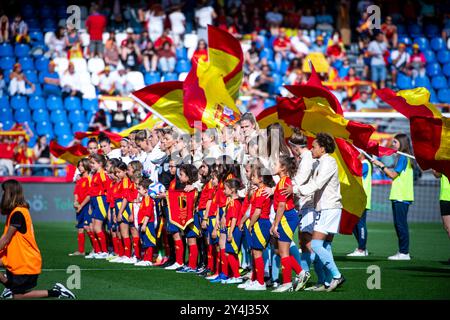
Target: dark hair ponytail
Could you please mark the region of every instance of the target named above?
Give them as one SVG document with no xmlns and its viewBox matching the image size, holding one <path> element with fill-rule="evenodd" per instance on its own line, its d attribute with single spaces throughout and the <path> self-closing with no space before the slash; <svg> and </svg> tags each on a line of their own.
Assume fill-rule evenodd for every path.
<svg viewBox="0 0 450 320">
<path fill-rule="evenodd" d="M 295 159 L 295 158 L 288 156 L 281 156 L 279 160 L 281 166 L 285 169 L 288 176 L 292 177 L 296 174 L 297 170 L 297 163 Z"/>
<path fill-rule="evenodd" d="M 29 205 L 25 199 L 25 198 L 22 186 L 17 180 L 12 179 L 5 181 L 2 185 L 3 195 L 1 201 L 0 207 L 1 211 L 1 214 L 5 215 L 9 215 L 15 208 L 20 207 L 29 209 Z"/>
</svg>

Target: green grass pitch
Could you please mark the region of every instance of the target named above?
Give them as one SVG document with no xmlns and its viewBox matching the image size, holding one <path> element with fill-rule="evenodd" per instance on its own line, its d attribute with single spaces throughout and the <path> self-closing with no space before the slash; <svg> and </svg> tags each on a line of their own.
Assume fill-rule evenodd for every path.
<svg viewBox="0 0 450 320">
<path fill-rule="evenodd" d="M 411 224 L 410 229 L 412 261 L 387 261 L 386 256 L 396 253 L 397 241 L 393 225 L 388 223 L 368 223 L 368 247 L 370 256 L 361 258 L 346 258 L 345 254 L 354 250 L 356 242 L 353 236 L 336 236 L 334 243 L 334 252 L 337 264 L 347 280 L 343 286 L 334 292 L 328 293 L 295 292 L 279 294 L 268 291 L 262 292 L 249 292 L 232 285 L 211 284 L 204 279 L 192 274 L 178 274 L 173 271 L 167 271 L 157 267 L 143 268 L 120 264 L 115 264 L 102 260 L 87 260 L 82 257 L 69 257 L 68 253 L 76 250 L 76 230 L 71 223 L 35 223 L 35 232 L 37 241 L 43 257 L 43 270 L 38 283 L 38 288 L 49 288 L 56 282 L 66 283 L 68 277 L 67 268 L 71 265 L 78 265 L 81 270 L 81 289 L 73 290 L 79 299 L 157 299 L 161 300 L 192 299 L 206 300 L 211 299 L 231 299 L 250 300 L 273 299 L 315 299 L 319 300 L 334 299 L 450 299 L 450 267 L 447 262 L 450 257 L 450 242 L 440 224 Z M 367 273 L 367 267 L 372 265 L 379 266 L 381 271 L 381 289 L 368 290 L 367 280 L 371 274 Z"/>
</svg>

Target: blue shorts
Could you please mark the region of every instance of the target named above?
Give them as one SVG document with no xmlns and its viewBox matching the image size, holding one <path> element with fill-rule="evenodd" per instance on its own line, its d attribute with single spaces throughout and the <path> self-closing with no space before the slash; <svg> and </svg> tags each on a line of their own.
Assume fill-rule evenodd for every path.
<svg viewBox="0 0 450 320">
<path fill-rule="evenodd" d="M 92 218 L 97 220 L 104 221 L 107 219 L 107 213 L 109 208 L 109 204 L 106 200 L 106 196 L 102 194 L 102 196 L 91 197 L 90 202 L 92 210 Z"/>
<path fill-rule="evenodd" d="M 185 234 L 186 238 L 196 238 L 200 236 L 201 234 L 201 229 L 200 218 L 198 213 L 194 213 L 194 221 L 192 222 L 187 226 L 185 230 Z"/>
<path fill-rule="evenodd" d="M 220 208 L 219 209 L 219 220 L 222 218 L 225 211 L 224 209 L 226 208 L 222 207 Z"/>
<path fill-rule="evenodd" d="M 387 73 L 385 65 L 372 65 L 371 68 L 371 79 L 373 82 L 384 81 L 386 80 Z"/>
<path fill-rule="evenodd" d="M 238 254 L 241 246 L 242 236 L 243 232 L 239 230 L 240 229 L 236 226 L 233 231 L 232 236 L 232 241 L 230 242 L 227 241 L 226 244 L 226 248 L 225 246 L 226 253 L 237 254 Z"/>
<path fill-rule="evenodd" d="M 179 232 L 181 232 L 181 229 L 170 221 L 168 212 L 168 208 L 167 206 L 163 206 L 162 208 L 165 216 L 166 218 L 166 222 L 167 222 L 166 226 L 166 230 L 169 234 L 173 234 Z"/>
<path fill-rule="evenodd" d="M 295 209 L 291 209 L 293 210 L 285 211 L 283 216 L 278 226 L 278 230 L 277 230 L 280 236 L 278 240 L 280 241 L 287 242 L 292 242 L 293 240 L 294 233 L 299 223 L 299 220 L 298 213 Z"/>
<path fill-rule="evenodd" d="M 214 245 L 218 243 L 219 241 L 219 236 L 218 234 L 216 238 L 212 238 L 212 234 L 213 230 L 216 225 L 216 217 L 214 216 L 209 218 L 207 230 L 208 234 L 209 244 Z"/>
<path fill-rule="evenodd" d="M 156 232 L 154 226 L 154 222 L 149 222 L 146 227 L 145 232 L 140 232 L 140 238 L 142 246 L 143 249 L 150 247 L 156 247 Z"/>
<path fill-rule="evenodd" d="M 252 248 L 252 236 L 248 228 L 248 227 L 250 223 L 250 219 L 247 219 L 243 227 L 243 241 L 246 245 L 248 249 Z"/>
<path fill-rule="evenodd" d="M 76 214 L 77 224 L 76 223 L 76 228 L 81 229 L 83 229 L 85 225 L 89 225 L 90 223 L 89 206 L 90 208 L 89 203 L 82 207 L 82 208 L 79 213 Z M 86 220 L 89 219 L 89 221 Z"/>
<path fill-rule="evenodd" d="M 117 223 L 125 223 L 131 225 L 133 225 L 134 224 L 129 222 L 129 218 L 133 213 L 132 207 L 132 203 L 128 203 L 122 214 L 122 221 Z M 116 219 L 118 216 L 118 214 L 121 207 L 122 207 L 123 199 L 116 199 L 115 202 L 115 209 Z"/>
<path fill-rule="evenodd" d="M 267 246 L 269 244 L 270 236 L 270 232 L 271 224 L 269 219 L 264 219 L 260 218 L 253 226 L 252 231 L 252 249 L 260 250 L 264 250 Z"/>
</svg>

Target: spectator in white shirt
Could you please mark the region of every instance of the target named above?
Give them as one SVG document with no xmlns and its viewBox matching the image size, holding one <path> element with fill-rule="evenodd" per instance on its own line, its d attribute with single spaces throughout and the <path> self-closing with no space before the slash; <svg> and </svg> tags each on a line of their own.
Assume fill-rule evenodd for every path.
<svg viewBox="0 0 450 320">
<path fill-rule="evenodd" d="M 309 51 L 309 46 L 311 45 L 311 41 L 309 37 L 302 31 L 304 30 L 299 29 L 297 35 L 291 38 L 291 45 L 295 52 L 297 57 L 302 58 L 307 55 L 308 55 Z"/>
<path fill-rule="evenodd" d="M 104 70 L 101 74 L 99 78 L 99 83 L 98 85 L 99 93 L 105 95 L 113 95 L 117 94 L 116 85 L 116 77 L 115 75 L 111 73 L 110 67 L 107 65 Z"/>
<path fill-rule="evenodd" d="M 148 27 L 148 30 L 150 38 L 153 42 L 157 39 L 163 34 L 164 28 L 164 21 L 166 17 L 166 16 L 161 5 L 160 4 L 156 4 L 152 6 L 152 8 L 146 13 L 146 17 L 145 19 L 147 23 Z"/>
<path fill-rule="evenodd" d="M 177 47 L 181 42 L 181 38 L 182 36 L 185 32 L 185 23 L 186 19 L 185 16 L 181 10 L 181 6 L 176 6 L 173 12 L 169 15 L 169 19 L 171 23 L 171 31 L 174 42 Z"/>
<path fill-rule="evenodd" d="M 216 129 L 212 128 L 211 129 L 207 129 L 202 135 L 202 139 L 203 155 L 204 158 L 213 158 L 217 159 L 219 157 L 223 154 L 221 149 L 219 145 L 218 144 L 218 134 Z"/>
<path fill-rule="evenodd" d="M 391 68 L 392 82 L 395 86 L 396 84 L 398 72 L 402 72 L 406 73 L 408 71 L 406 67 L 410 58 L 410 54 L 409 53 L 405 51 L 406 46 L 404 43 L 400 43 L 398 47 L 398 50 L 394 50 L 391 54 L 391 58 L 392 64 Z"/>
<path fill-rule="evenodd" d="M 217 15 L 212 6 L 207 5 L 203 5 L 203 6 L 196 10 L 195 13 L 195 17 L 197 25 L 197 29 L 198 39 L 202 39 L 206 41 L 207 42 L 208 41 L 207 30 L 207 26 L 213 24 L 213 20 L 217 17 Z M 203 1 L 204 4 L 207 1 Z"/>
<path fill-rule="evenodd" d="M 361 111 L 363 109 L 376 109 L 378 108 L 376 103 L 369 97 L 369 93 L 366 91 L 362 91 L 364 92 L 361 92 L 360 98 L 354 101 L 355 110 L 357 111 Z"/>
<path fill-rule="evenodd" d="M 118 94 L 122 96 L 127 96 L 133 91 L 133 87 L 132 85 L 127 78 L 128 73 L 127 69 L 119 69 L 116 74 L 115 77 L 115 88 Z"/>
<path fill-rule="evenodd" d="M 82 98 L 82 94 L 81 90 L 82 86 L 81 80 L 78 73 L 75 70 L 74 63 L 70 62 L 67 70 L 62 74 L 61 79 L 62 95 L 63 99 L 64 99 L 69 96 L 81 98 Z"/>
<path fill-rule="evenodd" d="M 49 51 L 48 55 L 52 58 L 58 57 L 62 57 L 66 55 L 66 42 L 65 31 L 64 27 L 59 27 L 56 32 L 50 39 L 48 46 L 50 50 Z"/>
</svg>

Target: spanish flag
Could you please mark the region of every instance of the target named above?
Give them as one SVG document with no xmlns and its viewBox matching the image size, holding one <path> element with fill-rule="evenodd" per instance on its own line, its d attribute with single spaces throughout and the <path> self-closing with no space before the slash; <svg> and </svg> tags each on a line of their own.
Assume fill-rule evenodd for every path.
<svg viewBox="0 0 450 320">
<path fill-rule="evenodd" d="M 284 135 L 286 139 L 287 138 L 291 137 L 293 133 L 293 129 L 282 119 L 278 116 L 278 111 L 276 106 L 272 106 L 272 107 L 267 108 L 261 112 L 256 116 L 256 120 L 260 129 L 265 129 L 272 124 L 277 123 L 279 123 L 282 127 L 284 131 Z"/>
<path fill-rule="evenodd" d="M 209 60 L 205 62 L 202 58 L 197 61 L 193 61 L 193 66 L 183 84 L 184 115 L 188 119 L 190 127 L 194 127 L 194 121 L 201 121 L 205 127 L 212 128 L 221 127 L 236 122 L 240 117 L 240 112 L 235 103 L 241 83 L 243 75 L 242 69 L 243 63 L 243 53 L 239 41 L 227 32 L 218 28 L 212 26 L 208 26 L 208 33 L 209 49 L 208 47 Z"/>
<path fill-rule="evenodd" d="M 55 141 L 51 141 L 49 145 L 50 150 L 51 154 L 57 158 L 64 160 L 73 165 L 76 166 L 79 161 L 89 155 L 88 149 L 80 144 L 76 144 L 70 147 L 64 147 L 60 145 Z"/>
<path fill-rule="evenodd" d="M 450 118 L 444 117 L 438 109 L 429 102 L 430 94 L 426 88 L 420 87 L 409 90 L 401 90 L 396 93 L 389 89 L 385 89 L 377 90 L 376 93 L 380 98 L 406 117 L 410 120 L 410 128 L 412 144 L 417 162 L 423 170 L 431 168 L 445 175 L 450 178 Z"/>
<path fill-rule="evenodd" d="M 136 91 L 131 94 L 131 97 L 166 123 L 188 133 L 193 133 L 193 130 L 183 112 L 183 83 L 180 81 L 171 81 L 167 82 L 157 83 Z"/>
<path fill-rule="evenodd" d="M 157 123 L 161 121 L 158 117 L 149 112 L 144 120 L 140 123 L 127 129 L 120 132 L 119 135 L 122 137 L 126 137 L 132 132 L 136 130 L 153 129 L 153 128 Z"/>
<path fill-rule="evenodd" d="M 74 137 L 79 140 L 86 138 L 94 138 L 98 139 L 99 134 L 103 134 L 105 135 L 111 140 L 111 144 L 116 148 L 120 147 L 120 141 L 121 141 L 123 137 L 121 135 L 107 131 L 90 131 L 86 132 L 75 132 Z"/>
</svg>

